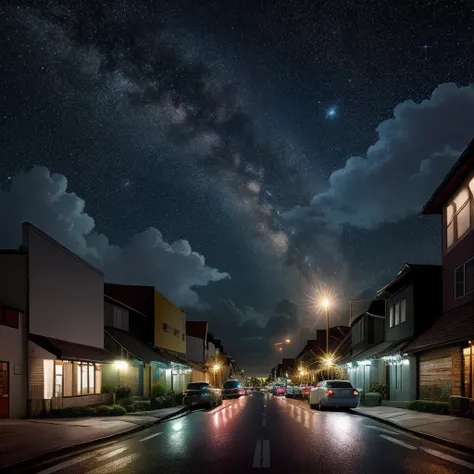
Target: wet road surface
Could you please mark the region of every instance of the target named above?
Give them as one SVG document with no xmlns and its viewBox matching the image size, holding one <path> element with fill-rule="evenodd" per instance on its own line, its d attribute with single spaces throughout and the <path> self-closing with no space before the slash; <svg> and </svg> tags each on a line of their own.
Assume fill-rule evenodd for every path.
<svg viewBox="0 0 474 474">
<path fill-rule="evenodd" d="M 190 414 L 144 430 L 125 438 L 78 453 L 54 459 L 25 472 L 40 474 L 96 474 L 117 473 L 121 474 L 164 473 L 242 473 L 265 469 L 270 472 L 290 474 L 297 473 L 421 473 L 440 474 L 474 472 L 474 458 L 443 446 L 429 442 L 361 416 L 347 412 L 334 411 L 320 412 L 312 410 L 302 402 L 257 393 L 237 400 L 225 401 L 223 405 L 211 411 L 199 410 Z"/>
</svg>

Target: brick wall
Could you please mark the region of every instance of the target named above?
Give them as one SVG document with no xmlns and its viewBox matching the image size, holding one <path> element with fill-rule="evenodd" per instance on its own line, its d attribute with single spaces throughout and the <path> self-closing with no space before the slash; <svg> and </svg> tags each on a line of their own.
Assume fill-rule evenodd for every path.
<svg viewBox="0 0 474 474">
<path fill-rule="evenodd" d="M 452 393 L 453 385 L 452 358 L 452 348 L 447 348 L 435 349 L 423 352 L 419 357 L 419 399 L 442 400 L 447 400 Z"/>
</svg>

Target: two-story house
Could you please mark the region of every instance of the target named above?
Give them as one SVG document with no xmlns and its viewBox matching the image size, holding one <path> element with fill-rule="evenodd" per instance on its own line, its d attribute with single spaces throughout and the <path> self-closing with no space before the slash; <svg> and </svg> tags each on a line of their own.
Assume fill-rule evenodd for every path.
<svg viewBox="0 0 474 474">
<path fill-rule="evenodd" d="M 406 263 L 396 277 L 379 291 L 377 296 L 384 299 L 386 304 L 385 335 L 384 339 L 387 345 L 382 356 L 379 352 L 379 356 L 386 364 L 386 389 L 387 399 L 391 402 L 400 402 L 405 404 L 412 400 L 417 399 L 417 373 L 416 358 L 408 355 L 404 349 L 410 342 L 432 325 L 441 312 L 441 297 L 442 281 L 441 266 L 433 265 L 419 265 Z"/>
<path fill-rule="evenodd" d="M 385 302 L 382 300 L 373 300 L 367 304 L 367 309 L 352 320 L 350 331 L 346 337 L 336 350 L 336 354 L 341 358 L 337 361 L 339 366 L 347 369 L 348 378 L 354 386 L 366 392 L 370 390 L 372 385 L 385 382 L 384 366 L 374 357 L 381 349 L 380 345 L 384 340 L 385 312 Z M 341 347 L 345 347 L 345 353 L 342 352 Z"/>
<path fill-rule="evenodd" d="M 23 328 L 24 337 L 14 336 L 17 342 L 23 342 L 21 351 L 0 341 L 3 352 L 7 346 L 11 348 L 12 363 L 8 369 L 10 380 L 17 385 L 16 378 L 26 375 L 28 384 L 27 401 L 23 390 L 14 390 L 21 398 L 21 406 L 10 405 L 13 413 L 34 415 L 51 409 L 103 403 L 107 397 L 101 394 L 103 365 L 114 361 L 113 355 L 104 349 L 104 326 L 103 273 L 70 251 L 28 222 L 22 225 L 22 241 L 19 250 L 0 251 L 0 300 L 7 306 L 21 311 L 22 315 L 18 322 Z M 12 327 L 17 324 L 16 316 L 12 323 L 13 314 L 3 312 L 3 318 L 6 313 Z M 20 362 L 12 362 L 14 358 Z"/>
<path fill-rule="evenodd" d="M 420 398 L 446 399 L 451 395 L 474 397 L 473 387 L 474 383 L 473 365 L 474 361 L 473 351 L 474 335 L 474 139 L 468 146 L 421 211 L 423 215 L 440 215 L 442 222 L 442 249 L 443 313 L 434 325 L 408 346 L 407 351 L 419 355 L 419 374 Z"/>
</svg>

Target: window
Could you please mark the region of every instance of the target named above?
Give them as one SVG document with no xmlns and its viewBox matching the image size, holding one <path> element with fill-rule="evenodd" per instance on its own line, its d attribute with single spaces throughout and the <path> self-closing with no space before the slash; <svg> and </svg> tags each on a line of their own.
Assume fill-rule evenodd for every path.
<svg viewBox="0 0 474 474">
<path fill-rule="evenodd" d="M 406 321 L 406 299 L 403 299 L 394 304 L 390 306 L 389 319 L 389 327 L 397 326 L 402 323 Z"/>
<path fill-rule="evenodd" d="M 400 323 L 402 323 L 406 321 L 406 299 L 403 299 L 400 303 Z"/>
<path fill-rule="evenodd" d="M 174 336 L 180 337 L 180 331 L 178 329 L 174 328 L 173 327 L 173 332 Z"/>
<path fill-rule="evenodd" d="M 0 325 L 2 325 L 17 329 L 19 328 L 19 312 L 10 308 L 0 307 Z"/>
<path fill-rule="evenodd" d="M 474 257 L 467 262 L 459 267 L 455 271 L 454 284 L 455 286 L 454 291 L 456 300 L 474 291 Z"/>
<path fill-rule="evenodd" d="M 397 302 L 395 305 L 395 316 L 394 325 L 396 326 L 400 324 L 400 302 Z"/>
<path fill-rule="evenodd" d="M 446 247 L 448 249 L 468 232 L 472 225 L 471 221 L 472 217 L 471 215 L 474 209 L 474 177 L 465 188 L 461 189 L 451 202 L 446 208 Z"/>
<path fill-rule="evenodd" d="M 101 376 L 97 374 L 100 372 L 100 364 L 96 364 L 84 362 L 73 362 L 73 370 L 75 374 L 76 385 L 72 387 L 72 395 L 86 395 L 100 393 L 101 385 Z M 66 386 L 64 386 L 64 393 L 69 392 Z"/>
<path fill-rule="evenodd" d="M 56 361 L 55 366 L 55 385 L 54 396 L 57 397 L 62 397 L 63 395 L 63 368 L 62 361 Z"/>
<path fill-rule="evenodd" d="M 167 323 L 163 323 L 163 332 L 168 332 L 168 327 Z"/>
<path fill-rule="evenodd" d="M 185 336 L 183 332 L 182 337 L 182 341 L 185 341 Z"/>
</svg>

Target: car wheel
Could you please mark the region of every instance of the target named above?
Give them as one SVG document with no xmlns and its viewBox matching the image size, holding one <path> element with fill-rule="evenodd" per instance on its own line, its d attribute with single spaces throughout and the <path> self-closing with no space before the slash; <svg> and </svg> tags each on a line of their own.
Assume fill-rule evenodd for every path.
<svg viewBox="0 0 474 474">
<path fill-rule="evenodd" d="M 310 409 L 315 410 L 316 409 L 316 405 L 314 404 L 310 404 Z"/>
</svg>

